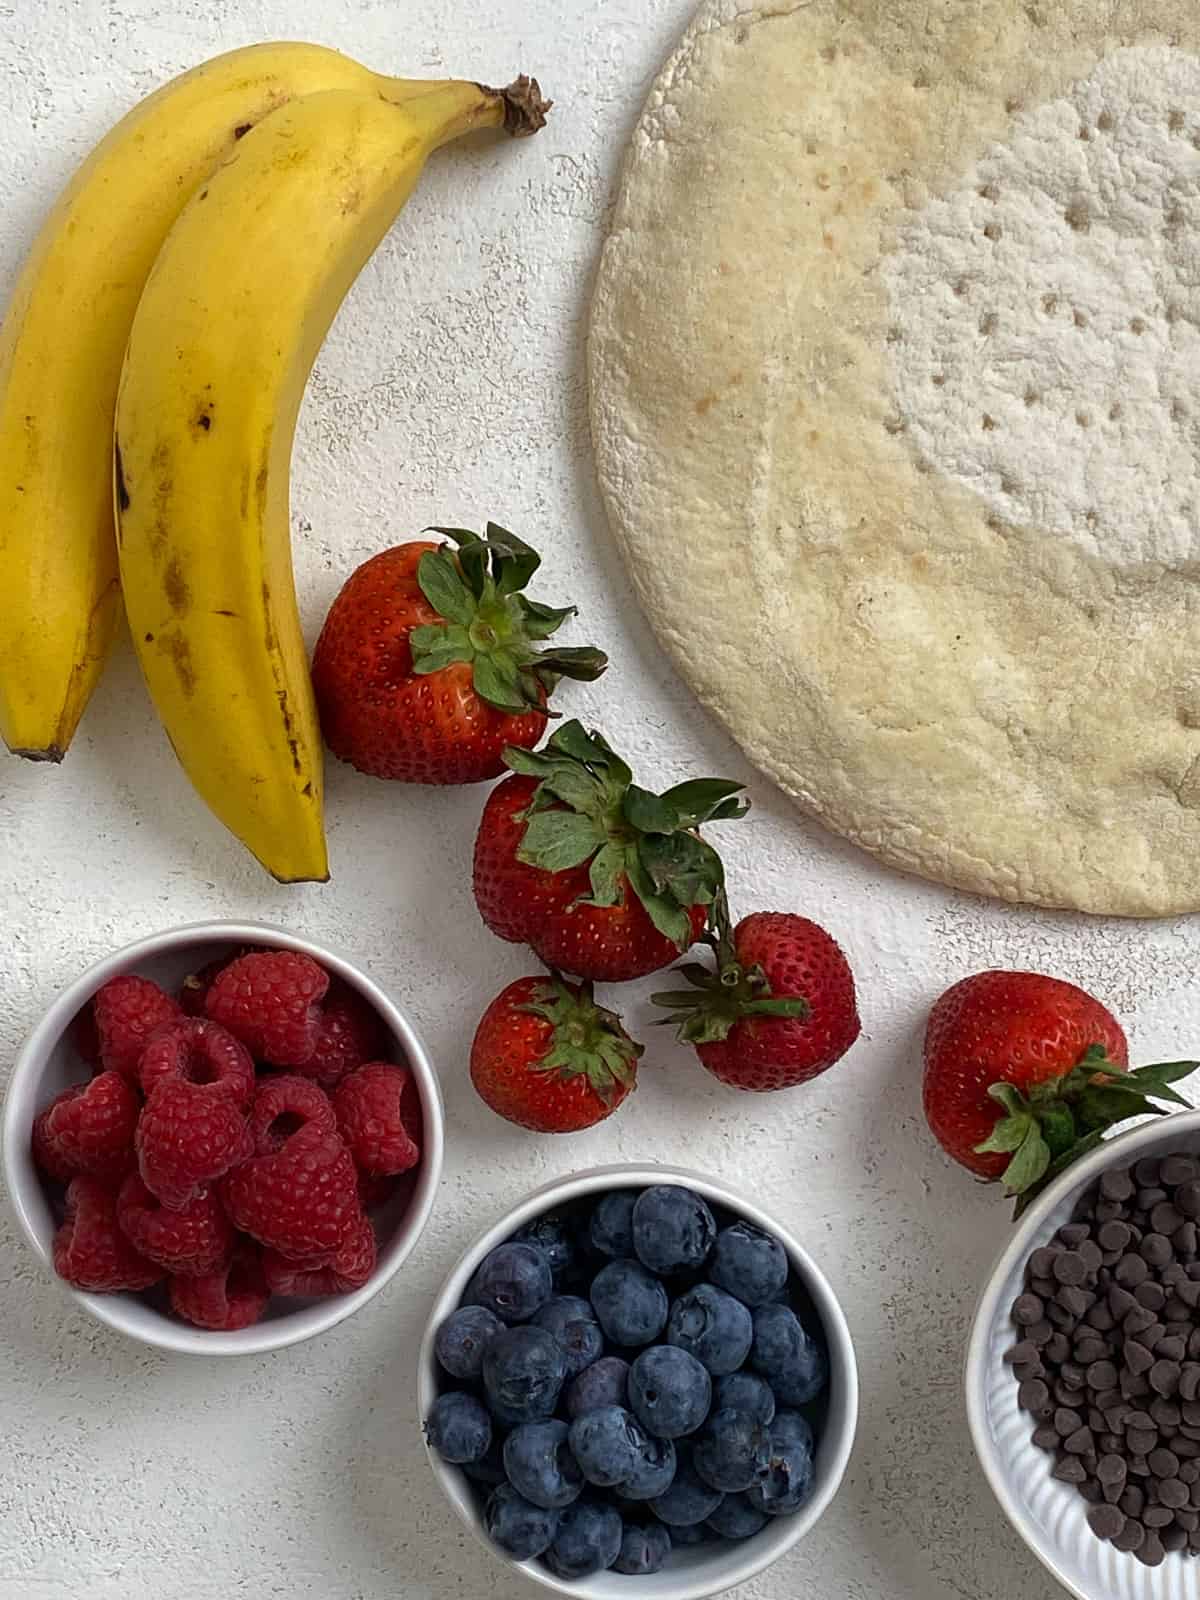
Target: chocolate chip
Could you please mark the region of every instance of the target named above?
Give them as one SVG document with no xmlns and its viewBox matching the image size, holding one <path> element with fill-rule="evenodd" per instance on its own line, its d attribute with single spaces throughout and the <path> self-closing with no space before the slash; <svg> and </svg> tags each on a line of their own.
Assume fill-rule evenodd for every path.
<svg viewBox="0 0 1200 1600">
<path fill-rule="evenodd" d="M 1196 1327 L 1189 1336 L 1187 1353 L 1190 1360 L 1200 1360 L 1200 1327 Z"/>
<path fill-rule="evenodd" d="M 1152 1281 L 1146 1281 L 1134 1289 L 1134 1297 L 1140 1307 L 1156 1313 L 1162 1310 L 1166 1302 L 1167 1297 L 1165 1292 L 1160 1285 Z"/>
<path fill-rule="evenodd" d="M 1151 1428 L 1132 1427 L 1127 1424 L 1124 1435 L 1127 1448 L 1134 1456 L 1144 1456 L 1157 1445 L 1158 1439 L 1157 1429 Z"/>
<path fill-rule="evenodd" d="M 1115 1455 L 1124 1460 L 1122 1453 L 1124 1444 L 1122 1436 L 1115 1433 L 1103 1432 L 1098 1435 L 1097 1441 L 1098 1451 L 1102 1459 L 1105 1455 Z"/>
<path fill-rule="evenodd" d="M 1036 1347 L 1041 1347 L 1048 1343 L 1056 1331 L 1048 1320 L 1044 1319 L 1029 1326 L 1024 1329 L 1025 1337 Z"/>
<path fill-rule="evenodd" d="M 1135 1518 L 1141 1515 L 1145 1502 L 1143 1490 L 1139 1486 L 1132 1484 L 1127 1484 L 1118 1503 L 1128 1517 Z"/>
<path fill-rule="evenodd" d="M 1021 1408 L 1036 1415 L 1045 1411 L 1050 1404 L 1050 1391 L 1045 1382 L 1038 1377 L 1021 1383 L 1018 1392 L 1018 1403 Z"/>
<path fill-rule="evenodd" d="M 1160 1429 L 1173 1430 L 1179 1427 L 1181 1420 L 1181 1414 L 1179 1406 L 1169 1400 L 1162 1398 L 1157 1398 L 1148 1407 L 1149 1413 L 1155 1425 Z"/>
<path fill-rule="evenodd" d="M 1103 1253 L 1100 1246 L 1092 1238 L 1083 1241 L 1078 1247 L 1078 1253 L 1083 1260 L 1089 1275 L 1098 1273 L 1103 1264 Z"/>
<path fill-rule="evenodd" d="M 1094 1437 L 1091 1429 L 1086 1426 L 1081 1426 L 1065 1439 L 1063 1447 L 1066 1452 L 1071 1455 L 1081 1456 L 1093 1450 L 1094 1446 Z M 1034 1409 L 1029 1406 L 1024 1409 Z"/>
<path fill-rule="evenodd" d="M 1189 1497 L 1190 1505 L 1194 1508 L 1200 1508 L 1200 1479 L 1189 1486 Z"/>
<path fill-rule="evenodd" d="M 1190 1308 L 1174 1291 L 1168 1298 L 1162 1314 L 1167 1326 L 1168 1332 L 1183 1339 L 1185 1347 L 1191 1331 Z"/>
<path fill-rule="evenodd" d="M 1186 1352 L 1186 1340 L 1171 1335 L 1165 1334 L 1155 1343 L 1155 1351 L 1158 1356 L 1171 1361 L 1182 1362 Z"/>
<path fill-rule="evenodd" d="M 1200 1478 L 1200 1461 L 1191 1458 L 1182 1460 L 1177 1474 L 1181 1480 L 1190 1486 Z M 1181 1441 L 1185 1443 L 1190 1443 L 1190 1441 Z M 1180 1452 L 1176 1451 L 1177 1457 Z"/>
<path fill-rule="evenodd" d="M 1046 1306 L 1047 1319 L 1057 1328 L 1061 1330 L 1069 1330 L 1075 1328 L 1077 1320 L 1075 1315 L 1055 1301 L 1050 1301 Z"/>
<path fill-rule="evenodd" d="M 1144 1478 L 1149 1477 L 1149 1468 L 1145 1454 L 1131 1454 L 1127 1459 L 1127 1471 L 1132 1475 Z M 1128 1433 L 1125 1441 L 1128 1445 Z"/>
<path fill-rule="evenodd" d="M 1182 1527 L 1172 1526 L 1162 1530 L 1159 1536 L 1164 1550 L 1168 1552 L 1180 1551 L 1185 1547 L 1188 1541 L 1186 1532 Z"/>
<path fill-rule="evenodd" d="M 1175 1296 L 1191 1309 L 1195 1309 L 1200 1303 L 1200 1281 L 1188 1277 L 1175 1285 Z"/>
<path fill-rule="evenodd" d="M 1118 1283 L 1113 1285 L 1108 1292 L 1107 1299 L 1109 1307 L 1115 1318 L 1119 1319 L 1123 1317 L 1137 1305 L 1135 1298 L 1129 1290 Z"/>
<path fill-rule="evenodd" d="M 1128 1339 L 1123 1348 L 1123 1359 L 1125 1364 L 1130 1371 L 1136 1374 L 1148 1373 L 1154 1362 L 1154 1354 L 1138 1341 L 1134 1339 Z"/>
<path fill-rule="evenodd" d="M 1171 1523 L 1174 1519 L 1172 1509 L 1164 1505 L 1159 1504 L 1147 1506 L 1141 1519 L 1146 1527 L 1154 1529 L 1159 1529 Z"/>
<path fill-rule="evenodd" d="M 1142 1259 L 1150 1266 L 1160 1268 L 1166 1265 L 1172 1258 L 1172 1247 L 1169 1239 L 1157 1232 L 1151 1232 L 1143 1239 L 1139 1248 Z M 1072 1253 L 1064 1251 L 1064 1256 Z"/>
<path fill-rule="evenodd" d="M 1033 1443 L 1040 1449 L 1048 1451 L 1057 1449 L 1060 1443 L 1060 1434 L 1052 1424 L 1040 1424 L 1034 1431 L 1032 1437 Z"/>
<path fill-rule="evenodd" d="M 1078 1486 L 1078 1492 L 1084 1500 L 1090 1503 L 1099 1503 L 1103 1498 L 1102 1487 L 1096 1479 L 1091 1477 L 1085 1477 L 1085 1481 Z"/>
<path fill-rule="evenodd" d="M 1123 1401 L 1106 1409 L 1106 1423 L 1110 1430 L 1116 1433 L 1122 1433 L 1132 1409 L 1127 1402 Z"/>
<path fill-rule="evenodd" d="M 1040 1361 L 1015 1363 L 1012 1369 L 1014 1376 L 1020 1384 L 1036 1378 L 1040 1378 L 1044 1375 L 1045 1369 L 1043 1365 Z"/>
<path fill-rule="evenodd" d="M 1173 1360 L 1156 1360 L 1147 1375 L 1152 1389 L 1163 1397 L 1170 1397 L 1178 1391 L 1181 1369 L 1180 1362 Z"/>
<path fill-rule="evenodd" d="M 1133 1204 L 1135 1213 L 1147 1216 L 1153 1210 L 1154 1206 L 1165 1201 L 1167 1197 L 1166 1191 L 1158 1185 L 1140 1187 L 1136 1194 Z"/>
<path fill-rule="evenodd" d="M 1136 1552 L 1146 1537 L 1146 1533 L 1142 1524 L 1133 1518 L 1135 1514 L 1130 1513 L 1124 1529 L 1113 1541 L 1114 1548 L 1126 1553 Z"/>
<path fill-rule="evenodd" d="M 1200 1427 L 1200 1401 L 1186 1401 L 1181 1405 L 1182 1423 L 1191 1427 Z"/>
<path fill-rule="evenodd" d="M 1140 1159 L 1133 1165 L 1132 1172 L 1136 1183 L 1141 1186 L 1155 1185 L 1160 1181 L 1161 1163 L 1158 1158 L 1146 1157 Z"/>
<path fill-rule="evenodd" d="M 1079 1319 L 1095 1304 L 1095 1297 L 1079 1286 L 1065 1285 L 1057 1289 L 1053 1302 Z"/>
<path fill-rule="evenodd" d="M 1153 1207 L 1150 1217 L 1151 1226 L 1155 1233 L 1169 1237 L 1184 1223 L 1184 1217 L 1169 1200 L 1163 1200 Z"/>
<path fill-rule="evenodd" d="M 1065 1439 L 1083 1427 L 1083 1420 L 1079 1412 L 1064 1406 L 1059 1406 L 1053 1413 L 1052 1424 L 1057 1433 L 1061 1438 Z"/>
<path fill-rule="evenodd" d="M 1122 1319 L 1122 1329 L 1126 1337 L 1137 1337 L 1146 1329 L 1153 1326 L 1156 1320 L 1154 1312 L 1138 1304 Z"/>
<path fill-rule="evenodd" d="M 1068 1251 L 1076 1250 L 1084 1241 L 1090 1239 L 1092 1229 L 1084 1222 L 1074 1222 L 1061 1227 L 1058 1231 L 1057 1237 Z"/>
<path fill-rule="evenodd" d="M 1178 1432 L 1171 1440 L 1172 1447 L 1177 1455 L 1186 1462 L 1191 1461 L 1200 1456 L 1200 1441 L 1190 1440 Z M 1200 1466 L 1196 1469 L 1200 1472 Z"/>
<path fill-rule="evenodd" d="M 1012 1319 L 1018 1326 L 1028 1326 L 1043 1321 L 1045 1308 L 1041 1299 L 1032 1293 L 1022 1293 L 1014 1302 L 1012 1308 Z"/>
<path fill-rule="evenodd" d="M 1132 1237 L 1131 1231 L 1127 1223 L 1123 1221 L 1112 1220 L 1105 1223 L 1098 1229 L 1097 1241 L 1104 1251 L 1123 1251 L 1129 1244 Z"/>
<path fill-rule="evenodd" d="M 1188 1533 L 1200 1530 L 1200 1514 L 1189 1507 L 1175 1509 L 1175 1522 Z"/>
<path fill-rule="evenodd" d="M 1053 1275 L 1057 1282 L 1064 1285 L 1083 1285 L 1088 1275 L 1088 1270 L 1083 1258 L 1076 1250 L 1067 1249 L 1060 1252 L 1055 1258 L 1052 1270 Z"/>
<path fill-rule="evenodd" d="M 1180 1463 L 1175 1454 L 1167 1447 L 1161 1445 L 1149 1453 L 1148 1461 L 1152 1474 L 1156 1477 L 1166 1479 L 1175 1478 L 1178 1472 Z"/>
<path fill-rule="evenodd" d="M 1192 1361 L 1186 1361 L 1182 1368 L 1179 1387 L 1180 1398 L 1185 1402 L 1195 1402 L 1200 1391 L 1200 1363 Z"/>
<path fill-rule="evenodd" d="M 1086 1420 L 1095 1435 L 1106 1431 L 1106 1422 L 1103 1414 L 1097 1405 L 1093 1404 L 1088 1406 Z"/>
<path fill-rule="evenodd" d="M 1095 1396 L 1095 1406 L 1106 1414 L 1106 1427 L 1108 1426 L 1107 1414 L 1121 1403 L 1121 1398 L 1119 1388 L 1113 1388 L 1108 1390 L 1097 1392 Z"/>
<path fill-rule="evenodd" d="M 1107 1357 L 1109 1349 L 1107 1342 L 1101 1338 L 1086 1334 L 1076 1340 L 1074 1347 L 1074 1360 L 1086 1369 L 1094 1363 L 1102 1360 Z"/>
<path fill-rule="evenodd" d="M 1183 1256 L 1192 1257 L 1196 1255 L 1200 1236 L 1194 1221 L 1186 1220 L 1172 1234 L 1172 1246 L 1178 1254 Z"/>
<path fill-rule="evenodd" d="M 1121 1374 L 1121 1384 L 1122 1394 L 1128 1399 L 1143 1399 L 1151 1393 L 1149 1383 L 1144 1375 L 1136 1375 L 1126 1370 Z M 1021 1381 L 1020 1376 L 1014 1368 L 1014 1375 Z"/>
<path fill-rule="evenodd" d="M 1178 1210 L 1186 1216 L 1193 1218 L 1200 1217 L 1200 1179 L 1193 1178 L 1176 1188 L 1174 1196 L 1174 1202 Z"/>
<path fill-rule="evenodd" d="M 1082 1462 L 1070 1456 L 1063 1456 L 1052 1470 L 1052 1477 L 1061 1481 L 1077 1485 L 1083 1484 L 1087 1477 L 1086 1470 Z"/>
<path fill-rule="evenodd" d="M 1158 1535 L 1152 1531 L 1148 1531 L 1142 1543 L 1134 1552 L 1136 1559 L 1148 1567 L 1156 1567 L 1162 1564 L 1165 1557 L 1165 1550 Z"/>
<path fill-rule="evenodd" d="M 1135 1183 L 1128 1168 L 1116 1168 L 1108 1171 L 1101 1176 L 1099 1183 L 1100 1193 L 1107 1199 L 1115 1201 L 1125 1201 L 1131 1198 L 1135 1190 Z"/>
<path fill-rule="evenodd" d="M 1093 1389 L 1103 1391 L 1108 1390 L 1118 1383 L 1119 1375 L 1117 1367 L 1110 1361 L 1106 1359 L 1098 1359 L 1089 1366 L 1086 1373 L 1087 1382 Z"/>
<path fill-rule="evenodd" d="M 1085 1369 L 1074 1362 L 1065 1362 L 1060 1366 L 1059 1373 L 1060 1381 L 1070 1387 L 1078 1389 L 1084 1389 L 1086 1382 L 1086 1376 Z"/>
<path fill-rule="evenodd" d="M 1176 1477 L 1169 1477 L 1159 1481 L 1158 1488 L 1159 1499 L 1163 1506 L 1173 1508 L 1185 1507 L 1189 1502 L 1189 1487 Z"/>
<path fill-rule="evenodd" d="M 1098 1463 L 1096 1475 L 1101 1483 L 1105 1485 L 1112 1483 L 1123 1483 L 1126 1477 L 1127 1471 L 1125 1460 L 1121 1455 L 1114 1453 L 1105 1453 L 1100 1456 Z"/>
<path fill-rule="evenodd" d="M 1125 1524 L 1125 1516 L 1117 1507 L 1107 1504 L 1095 1505 L 1089 1512 L 1087 1519 L 1089 1527 L 1096 1536 L 1104 1540 L 1111 1540 L 1121 1532 Z"/>
<path fill-rule="evenodd" d="M 1160 1181 L 1170 1188 L 1200 1178 L 1200 1164 L 1193 1158 L 1182 1155 L 1170 1155 L 1162 1160 L 1160 1168 Z"/>
<path fill-rule="evenodd" d="M 1038 1279 L 1051 1279 L 1054 1261 L 1061 1249 L 1056 1245 L 1048 1245 L 1035 1250 L 1030 1256 L 1028 1265 L 1031 1277 Z"/>
<path fill-rule="evenodd" d="M 1130 1254 L 1123 1257 L 1114 1270 L 1114 1276 L 1117 1283 L 1128 1289 L 1134 1289 L 1148 1278 L 1150 1269 L 1146 1261 L 1141 1255 Z"/>
<path fill-rule="evenodd" d="M 1116 1319 L 1109 1307 L 1106 1299 L 1098 1300 L 1086 1311 L 1085 1318 L 1086 1325 L 1101 1333 L 1108 1333 L 1115 1327 Z"/>
<path fill-rule="evenodd" d="M 1070 1344 L 1065 1334 L 1060 1331 L 1055 1331 L 1042 1349 L 1042 1359 L 1057 1366 L 1069 1359 L 1070 1351 Z"/>
</svg>

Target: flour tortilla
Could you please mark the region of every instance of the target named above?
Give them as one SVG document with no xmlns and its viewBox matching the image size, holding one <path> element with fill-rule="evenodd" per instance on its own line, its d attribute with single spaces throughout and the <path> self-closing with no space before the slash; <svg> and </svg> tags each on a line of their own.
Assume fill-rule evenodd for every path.
<svg viewBox="0 0 1200 1600">
<path fill-rule="evenodd" d="M 687 681 L 765 773 L 821 820 L 897 868 L 1010 900 L 1145 917 L 1200 909 L 1200 684 L 1197 565 L 1117 562 L 1030 522 L 1004 520 L 985 496 L 929 463 L 898 408 L 886 270 L 907 220 L 957 185 L 1028 109 L 1064 96 L 1118 48 L 1199 49 L 1200 17 L 1190 0 L 937 0 L 933 5 L 851 0 L 758 6 L 718 0 L 703 7 L 655 85 L 634 136 L 595 291 L 589 349 L 592 420 L 602 495 L 644 609 Z M 1170 123 L 1200 151 L 1200 110 L 1189 104 Z"/>
</svg>

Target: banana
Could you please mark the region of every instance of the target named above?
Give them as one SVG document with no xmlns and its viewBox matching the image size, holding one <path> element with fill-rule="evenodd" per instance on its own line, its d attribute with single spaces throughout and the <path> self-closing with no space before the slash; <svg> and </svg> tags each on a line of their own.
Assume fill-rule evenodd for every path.
<svg viewBox="0 0 1200 1600">
<path fill-rule="evenodd" d="M 117 403 L 114 476 L 121 578 L 130 628 L 150 692 L 180 761 L 212 810 L 280 882 L 322 880 L 328 876 L 322 817 L 322 746 L 296 603 L 290 549 L 289 474 L 294 430 L 310 368 L 343 296 L 405 203 L 433 149 L 473 129 L 501 125 L 514 135 L 536 131 L 547 109 L 535 84 L 523 78 L 504 92 L 456 81 L 405 104 L 345 90 L 318 93 L 284 106 L 257 126 L 184 209 L 149 276 L 131 331 Z"/>
<path fill-rule="evenodd" d="M 12 751 L 36 759 L 61 760 L 99 676 L 119 621 L 120 602 L 112 509 L 112 426 L 124 348 L 142 288 L 161 245 L 186 202 L 250 127 L 292 98 L 330 89 L 352 89 L 398 101 L 438 88 L 437 83 L 384 78 L 330 49 L 300 42 L 247 47 L 221 56 L 170 82 L 133 109 L 86 159 L 47 218 L 18 279 L 0 337 L 0 734 Z"/>
</svg>

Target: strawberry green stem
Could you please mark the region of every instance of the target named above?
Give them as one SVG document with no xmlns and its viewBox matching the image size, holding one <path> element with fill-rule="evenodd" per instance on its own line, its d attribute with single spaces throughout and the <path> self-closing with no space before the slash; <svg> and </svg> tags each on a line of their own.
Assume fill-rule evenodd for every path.
<svg viewBox="0 0 1200 1600">
<path fill-rule="evenodd" d="M 633 1084 L 636 1064 L 644 1048 L 630 1038 L 617 1014 L 595 1005 L 591 983 L 570 986 L 555 974 L 545 980 L 538 992 L 538 999 L 519 1008 L 548 1022 L 553 1030 L 549 1048 L 533 1070 L 557 1074 L 564 1082 L 579 1076 L 586 1077 L 591 1088 L 605 1103 L 610 1105 L 619 1090 Z"/>
</svg>

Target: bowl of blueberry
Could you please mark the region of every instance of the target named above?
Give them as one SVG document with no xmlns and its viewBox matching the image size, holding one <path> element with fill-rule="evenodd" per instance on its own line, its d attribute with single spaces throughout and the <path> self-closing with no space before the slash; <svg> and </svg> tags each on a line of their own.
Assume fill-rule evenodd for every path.
<svg viewBox="0 0 1200 1600">
<path fill-rule="evenodd" d="M 435 1304 L 420 1355 L 417 1400 L 431 1465 L 455 1511 L 492 1551 L 550 1590 L 596 1600 L 631 1596 L 695 1600 L 721 1593 L 773 1564 L 813 1526 L 837 1491 L 850 1454 L 857 1418 L 857 1376 L 852 1341 L 838 1302 L 820 1270 L 787 1230 L 729 1187 L 693 1173 L 655 1166 L 615 1166 L 557 1181 L 528 1197 L 473 1245 L 450 1274 Z"/>
</svg>

